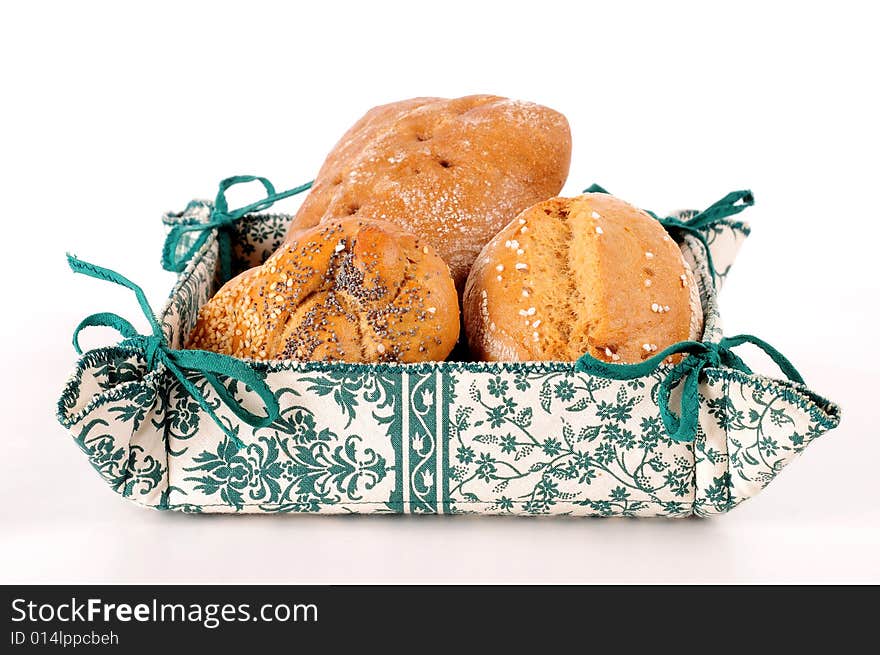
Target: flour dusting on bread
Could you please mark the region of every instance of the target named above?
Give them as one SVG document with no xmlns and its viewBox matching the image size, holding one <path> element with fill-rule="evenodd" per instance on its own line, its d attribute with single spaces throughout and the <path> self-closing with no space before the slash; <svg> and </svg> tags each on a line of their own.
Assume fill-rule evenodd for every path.
<svg viewBox="0 0 880 655">
<path fill-rule="evenodd" d="M 493 235 L 523 209 L 560 191 L 567 177 L 571 147 L 569 126 L 564 116 L 541 105 L 483 94 L 454 99 L 420 98 L 375 108 L 351 128 L 328 156 L 291 227 L 291 234 L 307 226 L 355 215 L 363 219 L 388 220 L 428 240 L 449 265 L 460 289 L 479 251 Z"/>
</svg>

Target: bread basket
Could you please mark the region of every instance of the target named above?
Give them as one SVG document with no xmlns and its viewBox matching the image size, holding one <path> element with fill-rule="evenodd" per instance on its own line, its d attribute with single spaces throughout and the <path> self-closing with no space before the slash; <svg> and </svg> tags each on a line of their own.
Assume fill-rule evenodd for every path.
<svg viewBox="0 0 880 655">
<path fill-rule="evenodd" d="M 119 344 L 82 353 L 58 403 L 58 417 L 97 472 L 118 494 L 148 508 L 203 513 L 394 513 L 682 517 L 722 514 L 759 492 L 812 441 L 840 422 L 840 408 L 807 389 L 788 360 L 756 337 L 723 338 L 716 296 L 749 227 L 731 217 L 752 202 L 748 192 L 733 193 L 704 212 L 686 212 L 661 220 L 680 245 L 696 276 L 705 316 L 703 342 L 686 342 L 637 366 L 610 365 L 586 357 L 578 362 L 359 364 L 280 361 L 256 362 L 181 350 L 200 308 L 231 274 L 263 262 L 280 244 L 291 216 L 258 212 L 309 185 L 278 194 L 265 179 L 242 176 L 225 180 L 215 201 L 192 201 L 184 211 L 163 217 L 170 231 L 162 261 L 179 275 L 164 309 L 154 318 L 141 289 L 116 273 L 70 258 L 74 270 L 130 287 L 153 325 L 153 335 L 138 335 L 127 321 L 113 314 L 94 314 L 80 324 L 115 326 L 125 338 Z M 753 373 L 731 350 L 745 340 L 760 345 L 792 379 L 774 379 Z M 266 187 L 267 199 L 230 212 L 224 192 L 234 184 L 257 179 Z M 663 362 L 674 352 L 685 355 L 677 365 Z"/>
</svg>

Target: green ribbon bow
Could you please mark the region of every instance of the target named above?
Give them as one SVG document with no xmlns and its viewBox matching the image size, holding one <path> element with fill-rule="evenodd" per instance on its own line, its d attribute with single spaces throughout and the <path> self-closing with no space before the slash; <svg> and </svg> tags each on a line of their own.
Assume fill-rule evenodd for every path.
<svg viewBox="0 0 880 655">
<path fill-rule="evenodd" d="M 751 190 L 739 190 L 728 194 L 705 210 L 685 219 L 673 217 L 661 217 L 649 210 L 644 210 L 663 225 L 678 241 L 683 234 L 690 234 L 700 241 L 706 253 L 707 266 L 714 280 L 717 276 L 708 242 L 704 230 L 718 223 L 731 216 L 739 213 L 754 204 L 754 198 Z M 584 190 L 584 193 L 610 193 L 596 183 Z"/>
<path fill-rule="evenodd" d="M 221 180 L 209 221 L 202 223 L 173 225 L 163 246 L 162 263 L 164 270 L 181 273 L 194 255 L 204 244 L 210 235 L 212 230 L 217 229 L 221 283 L 231 279 L 232 250 L 232 235 L 234 223 L 245 215 L 270 208 L 277 201 L 296 195 L 312 187 L 313 181 L 279 193 L 267 178 L 249 175 L 238 175 Z M 257 181 L 261 183 L 266 193 L 266 197 L 238 209 L 229 209 L 225 192 L 234 185 L 247 183 Z M 181 255 L 177 254 L 184 235 L 191 232 L 199 232 L 198 238 Z"/>
<path fill-rule="evenodd" d="M 614 364 L 597 359 L 586 353 L 576 361 L 576 371 L 618 380 L 630 380 L 648 375 L 660 366 L 668 356 L 679 354 L 688 354 L 683 360 L 671 368 L 659 385 L 657 403 L 664 426 L 673 440 L 681 442 L 693 442 L 697 433 L 700 403 L 698 389 L 700 374 L 704 368 L 730 368 L 751 374 L 751 369 L 730 349 L 745 343 L 750 343 L 760 348 L 776 363 L 789 380 L 803 384 L 803 378 L 788 359 L 772 346 L 755 336 L 745 334 L 721 339 L 720 343 L 683 341 L 669 347 L 643 362 L 634 364 Z M 683 380 L 683 386 L 679 418 L 672 413 L 669 406 L 671 392 Z"/>
<path fill-rule="evenodd" d="M 280 416 L 279 404 L 271 390 L 259 374 L 241 360 L 217 353 L 199 350 L 179 350 L 170 348 L 142 289 L 137 285 L 114 271 L 85 262 L 68 254 L 68 263 L 73 271 L 118 284 L 133 291 L 144 314 L 150 323 L 152 334 L 146 335 L 140 334 L 129 321 L 114 313 L 103 312 L 89 315 L 76 327 L 73 337 L 73 344 L 77 354 L 83 354 L 79 342 L 79 334 L 85 327 L 100 326 L 115 328 L 125 338 L 119 345 L 133 347 L 143 350 L 148 370 L 155 370 L 161 363 L 176 378 L 187 392 L 223 431 L 226 436 L 240 447 L 244 446 L 237 434 L 237 428 L 231 428 L 223 423 L 204 395 L 186 376 L 186 371 L 198 372 L 211 384 L 221 401 L 242 421 L 255 428 L 268 427 Z M 259 416 L 245 409 L 217 377 L 219 374 L 238 381 L 256 393 L 265 405 L 267 416 Z"/>
</svg>

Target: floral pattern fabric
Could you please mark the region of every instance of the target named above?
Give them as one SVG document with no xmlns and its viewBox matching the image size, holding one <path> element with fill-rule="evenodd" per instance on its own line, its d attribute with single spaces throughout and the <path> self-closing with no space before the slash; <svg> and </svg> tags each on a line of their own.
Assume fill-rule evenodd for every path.
<svg viewBox="0 0 880 655">
<path fill-rule="evenodd" d="M 58 417 L 101 477 L 119 494 L 148 507 L 193 512 L 265 513 L 270 512 L 569 515 L 588 516 L 708 516 L 725 512 L 764 488 L 810 442 L 839 423 L 839 408 L 800 385 L 727 369 L 708 369 L 700 384 L 699 431 L 693 444 L 671 441 L 660 418 L 655 397 L 666 367 L 637 380 L 617 381 L 576 372 L 572 363 L 460 363 L 363 365 L 285 362 L 251 363 L 264 377 L 282 407 L 280 418 L 267 428 L 254 429 L 237 421 L 201 375 L 187 376 L 207 397 L 223 421 L 237 429 L 243 447 L 230 440 L 172 376 L 163 370 L 148 371 L 143 354 L 130 347 L 107 347 L 84 353 L 59 400 Z M 217 290 L 217 240 L 211 237 L 180 275 L 160 319 L 169 345 L 180 349 L 200 307 Z M 718 341 L 722 334 L 715 296 L 748 229 L 742 223 L 729 223 L 707 233 L 718 278 L 711 279 L 700 241 L 688 236 L 682 246 L 699 282 L 706 321 L 704 340 Z M 279 244 L 290 218 L 282 215 L 254 215 L 239 221 L 233 239 L 233 272 L 261 263 Z M 165 223 L 207 221 L 210 203 L 195 201 L 179 214 L 167 214 Z M 257 413 L 260 401 L 231 381 L 229 391 Z"/>
</svg>

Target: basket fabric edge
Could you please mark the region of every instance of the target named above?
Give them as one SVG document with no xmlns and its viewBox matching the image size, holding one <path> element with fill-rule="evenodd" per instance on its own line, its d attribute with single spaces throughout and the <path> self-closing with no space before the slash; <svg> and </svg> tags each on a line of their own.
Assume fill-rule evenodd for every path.
<svg viewBox="0 0 880 655">
<path fill-rule="evenodd" d="M 161 509 L 179 509 L 185 511 L 217 511 L 221 507 L 236 511 L 308 511 L 294 503 L 260 503 L 258 497 L 253 504 L 239 507 L 228 499 L 218 504 L 194 504 L 175 500 L 176 492 L 169 474 L 176 451 L 186 439 L 169 435 L 167 427 L 174 423 L 185 424 L 198 414 L 197 408 L 188 407 L 185 398 L 179 397 L 179 385 L 152 373 L 142 378 L 142 384 L 108 389 L 91 399 L 92 405 L 75 420 L 68 414 L 62 422 L 73 431 L 78 427 L 83 428 L 75 437 L 101 474 L 119 493 L 144 505 Z M 726 471 L 721 470 L 724 458 L 720 450 L 705 446 L 698 437 L 696 445 L 697 454 L 693 466 L 693 477 L 697 484 L 690 499 L 674 510 L 664 512 L 648 507 L 617 511 L 613 504 L 614 498 L 596 500 L 593 506 L 582 504 L 570 512 L 594 515 L 613 515 L 618 513 L 634 516 L 656 515 L 681 516 L 692 514 L 707 515 L 727 510 L 755 491 L 756 479 L 762 488 L 773 477 L 745 476 L 746 487 L 740 484 Z M 186 331 L 175 318 L 197 309 L 210 295 L 216 280 L 212 275 L 216 266 L 217 247 L 215 238 L 209 238 L 179 276 L 160 318 L 170 345 L 180 347 Z M 144 394 L 130 411 L 134 413 L 129 432 L 127 448 L 108 447 L 106 439 L 109 435 L 98 435 L 100 439 L 88 441 L 91 446 L 83 447 L 88 438 L 86 427 L 106 426 L 86 420 L 92 413 L 101 411 L 105 404 L 117 400 L 135 389 Z M 429 365 L 425 370 L 442 371 L 447 377 L 458 371 L 484 375 L 501 371 L 508 375 L 516 371 L 541 370 L 546 371 L 548 367 L 502 366 L 495 369 L 485 366 L 470 367 L 447 363 L 438 365 Z M 685 237 L 686 251 L 704 289 L 712 289 L 710 274 L 700 264 L 698 243 L 690 237 Z M 721 371 L 717 376 L 715 371 L 709 370 L 708 383 L 714 378 L 729 386 L 732 379 L 739 380 L 746 387 L 755 387 L 759 376 L 744 376 L 735 371 Z M 472 501 L 473 509 L 478 508 L 479 513 L 512 513 L 506 502 L 487 502 L 479 500 Z M 385 504 L 385 511 L 392 512 L 418 508 L 419 502 L 410 498 L 407 502 L 393 494 Z M 809 418 L 823 430 L 836 426 L 834 411 L 823 420 L 818 420 L 821 414 L 814 415 L 815 408 L 809 408 Z M 727 236 L 729 253 L 731 242 L 736 249 L 749 231 L 744 225 L 740 230 L 732 226 Z M 782 399 L 803 399 L 808 390 L 786 386 Z M 358 510 L 354 501 L 349 503 L 337 503 L 321 511 L 349 512 Z M 296 366 L 284 365 L 276 367 L 270 366 L 263 367 L 266 373 L 294 373 L 300 369 Z M 402 379 L 418 372 L 418 367 L 390 367 L 392 374 L 396 371 Z M 720 322 L 709 323 L 706 339 L 721 338 Z M 711 484 L 704 485 L 708 492 L 701 494 L 699 484 L 709 481 L 700 462 L 712 464 Z M 135 359 L 130 365 L 138 367 L 137 354 L 124 351 L 116 351 L 104 348 L 104 356 L 129 355 Z M 730 447 L 729 425 L 724 425 L 724 453 L 728 459 L 735 450 Z M 545 509 L 553 509 L 552 513 L 569 513 L 565 508 L 566 498 L 557 498 L 555 503 Z M 709 316 L 717 317 L 717 310 L 714 306 L 714 291 L 707 293 Z M 822 432 L 814 432 L 811 439 L 791 447 L 791 456 L 799 454 L 810 440 Z M 725 275 L 729 269 L 733 254 L 728 261 L 715 253 L 716 265 L 725 263 L 723 270 Z M 151 389 L 158 398 L 166 398 L 165 406 L 155 407 L 156 400 L 147 398 Z M 703 402 L 721 402 L 730 396 L 723 392 L 719 397 L 706 397 Z M 434 463 L 437 474 L 431 481 L 438 481 L 444 474 L 443 465 Z M 446 511 L 466 511 L 467 503 L 461 500 L 457 503 L 466 509 L 446 507 Z M 447 413 L 446 431 L 457 429 Z M 701 422 L 713 415 L 711 411 L 701 411 Z M 287 218 L 282 215 L 269 215 L 269 220 L 276 221 Z M 550 369 L 565 375 L 566 364 L 561 364 L 558 369 Z M 379 511 L 381 503 L 370 503 L 371 510 Z M 787 461 L 781 464 L 772 463 L 773 474 Z M 86 360 L 87 352 L 78 364 L 77 372 Z M 726 486 L 726 490 L 716 491 L 722 481 Z M 76 381 L 70 381 L 64 392 L 69 397 L 68 389 Z M 256 248 L 249 254 L 263 257 Z M 715 428 L 704 428 L 704 436 Z M 721 237 L 717 235 L 712 240 L 713 245 Z M 59 420 L 63 416 L 59 401 Z M 107 468 L 107 461 L 117 463 Z M 623 493 L 617 493 L 619 497 L 627 498 Z M 306 366 L 301 369 L 307 372 L 310 367 Z M 428 505 L 423 511 L 432 511 Z M 780 383 L 771 379 L 769 384 Z M 117 412 L 119 419 L 124 412 Z M 161 439 L 155 438 L 161 431 Z M 792 405 L 799 408 L 798 401 Z M 260 217 L 251 217 L 255 222 Z M 125 434 L 120 428 L 120 435 Z"/>
</svg>

